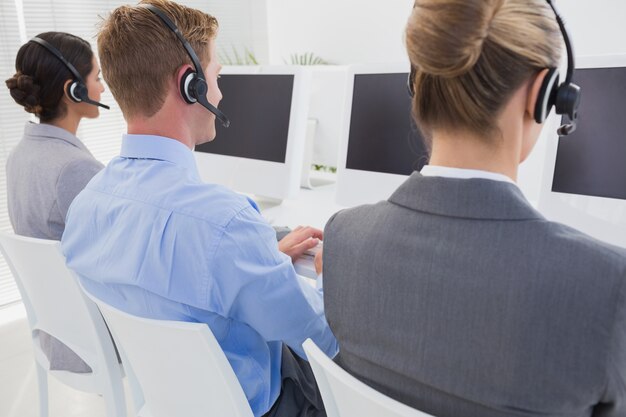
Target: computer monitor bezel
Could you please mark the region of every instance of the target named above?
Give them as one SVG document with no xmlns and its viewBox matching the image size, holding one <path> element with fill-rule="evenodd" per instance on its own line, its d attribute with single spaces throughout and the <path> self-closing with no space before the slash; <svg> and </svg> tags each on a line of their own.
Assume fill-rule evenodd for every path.
<svg viewBox="0 0 626 417">
<path fill-rule="evenodd" d="M 285 159 L 284 163 L 199 152 L 194 152 L 199 173 L 203 181 L 213 183 L 222 184 L 238 192 L 245 193 L 277 200 L 296 197 L 299 190 L 301 169 L 303 158 L 309 102 L 310 72 L 301 67 L 295 66 L 223 66 L 221 75 L 293 75 L 294 79 Z"/>
<path fill-rule="evenodd" d="M 572 194 L 552 191 L 559 139 L 555 130 L 561 117 L 553 118 L 551 125 L 544 128 L 550 128 L 553 133 L 548 138 L 542 182 L 540 191 L 538 208 L 548 219 L 564 223 L 596 238 L 618 246 L 626 247 L 626 200 L 612 198 Z M 588 56 L 576 57 L 576 69 L 626 68 L 626 54 L 614 54 L 612 55 Z M 583 87 L 581 100 L 585 99 L 585 92 Z M 566 136 L 560 140 L 567 140 Z"/>
<path fill-rule="evenodd" d="M 380 74 L 392 74 L 403 73 L 408 75 L 410 71 L 410 65 L 408 61 L 404 62 L 381 64 L 359 64 L 348 67 L 347 71 L 343 129 L 340 141 L 339 156 L 337 171 L 337 181 L 336 202 L 340 205 L 348 207 L 363 204 L 373 203 L 388 199 L 393 192 L 406 180 L 408 176 L 395 174 L 349 169 L 347 167 L 347 159 L 352 111 L 352 107 L 354 88 L 354 80 L 357 75 Z"/>
</svg>

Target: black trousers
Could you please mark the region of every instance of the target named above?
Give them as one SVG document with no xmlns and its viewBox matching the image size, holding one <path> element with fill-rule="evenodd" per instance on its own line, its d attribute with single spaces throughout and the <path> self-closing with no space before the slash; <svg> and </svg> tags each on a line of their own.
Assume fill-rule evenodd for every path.
<svg viewBox="0 0 626 417">
<path fill-rule="evenodd" d="M 272 407 L 263 417 L 326 417 L 326 412 L 311 368 L 308 362 L 302 359 L 294 353 L 285 345 L 283 345 L 282 353 L 281 372 L 282 383 L 280 395 Z"/>
</svg>

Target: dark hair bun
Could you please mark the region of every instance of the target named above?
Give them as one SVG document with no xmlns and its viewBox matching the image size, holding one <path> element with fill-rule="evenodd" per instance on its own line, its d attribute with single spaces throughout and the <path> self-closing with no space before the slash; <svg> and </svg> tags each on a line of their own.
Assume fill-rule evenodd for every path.
<svg viewBox="0 0 626 417">
<path fill-rule="evenodd" d="M 35 83 L 33 78 L 31 76 L 18 72 L 11 79 L 6 80 L 6 84 L 10 91 L 11 95 L 16 102 L 24 107 L 27 112 L 36 114 L 37 115 L 41 114 L 42 110 L 41 101 L 39 94 L 41 87 Z"/>
</svg>

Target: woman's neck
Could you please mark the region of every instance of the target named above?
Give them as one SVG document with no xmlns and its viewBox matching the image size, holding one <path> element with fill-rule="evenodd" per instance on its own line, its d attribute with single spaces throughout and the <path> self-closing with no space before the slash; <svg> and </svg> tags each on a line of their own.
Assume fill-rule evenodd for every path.
<svg viewBox="0 0 626 417">
<path fill-rule="evenodd" d="M 63 129 L 67 131 L 76 136 L 78 127 L 81 119 L 82 118 L 71 114 L 67 114 L 66 116 L 47 122 L 46 123 Z"/>
<path fill-rule="evenodd" d="M 481 170 L 505 175 L 516 182 L 519 159 L 519 150 L 517 145 L 518 141 L 508 141 L 503 138 L 489 139 L 479 138 L 467 133 L 450 134 L 437 131 L 433 136 L 430 164 L 434 165 L 465 169 Z"/>
</svg>

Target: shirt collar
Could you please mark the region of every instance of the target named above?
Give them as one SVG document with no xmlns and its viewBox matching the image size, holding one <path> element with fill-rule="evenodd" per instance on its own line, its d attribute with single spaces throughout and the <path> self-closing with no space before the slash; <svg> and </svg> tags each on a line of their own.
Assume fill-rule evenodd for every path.
<svg viewBox="0 0 626 417">
<path fill-rule="evenodd" d="M 161 136 L 149 135 L 125 134 L 123 136 L 120 156 L 123 158 L 140 159 L 150 159 L 170 162 L 185 169 L 192 174 L 195 179 L 200 180 L 193 152 L 186 146 L 177 140 Z"/>
<path fill-rule="evenodd" d="M 476 178 L 496 181 L 507 182 L 518 186 L 512 179 L 502 174 L 481 170 L 465 169 L 432 165 L 427 165 L 422 168 L 421 172 L 422 176 L 431 177 L 435 176 L 447 178 L 468 179 Z"/>
<path fill-rule="evenodd" d="M 88 151 L 85 145 L 74 135 L 65 129 L 45 123 L 35 123 L 28 121 L 25 126 L 25 136 L 31 139 L 55 139 L 64 141 L 84 151 Z"/>
</svg>

